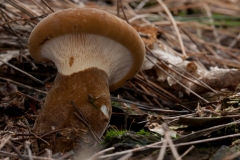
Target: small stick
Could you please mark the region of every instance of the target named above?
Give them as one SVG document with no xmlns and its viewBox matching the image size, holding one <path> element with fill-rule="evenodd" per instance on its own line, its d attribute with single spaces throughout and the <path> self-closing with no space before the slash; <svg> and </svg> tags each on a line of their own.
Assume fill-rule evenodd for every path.
<svg viewBox="0 0 240 160">
<path fill-rule="evenodd" d="M 119 160 L 126 160 L 127 159 L 133 155 L 133 153 L 129 153 L 125 155 L 118 159 Z"/>
<path fill-rule="evenodd" d="M 72 151 L 70 151 L 66 153 L 61 157 L 60 156 L 59 160 L 63 160 L 67 159 L 75 154 L 75 152 L 71 150 Z"/>
<path fill-rule="evenodd" d="M 61 129 L 58 129 L 50 132 L 43 135 L 39 136 L 32 132 L 30 133 L 35 136 L 35 140 L 32 141 L 32 143 L 36 141 L 36 139 L 42 140 L 44 142 L 50 146 L 50 144 L 42 138 L 46 136 L 47 136 L 62 130 L 65 129 L 65 128 Z"/>
<path fill-rule="evenodd" d="M 119 3 L 124 16 L 124 18 L 129 25 L 129 22 L 124 11 L 122 3 L 122 0 L 118 0 L 118 4 Z M 119 15 L 119 10 L 118 11 L 118 17 Z M 117 7 L 119 8 L 119 6 Z"/>
<path fill-rule="evenodd" d="M 78 118 L 80 120 L 87 126 L 94 138 L 98 143 L 101 142 L 100 136 L 99 138 L 97 134 L 96 134 L 91 126 L 87 120 L 83 115 L 79 109 L 73 101 L 72 100 L 70 101 L 71 103 L 80 115 L 79 115 L 76 113 L 74 113 Z"/>
<path fill-rule="evenodd" d="M 29 160 L 33 160 L 32 155 L 32 153 L 30 147 L 30 142 L 29 141 L 25 141 L 24 144 L 24 146 L 26 150 L 29 157 Z"/>
<path fill-rule="evenodd" d="M 37 14 L 27 7 L 22 3 L 17 0 L 8 0 L 7 2 L 13 6 L 14 7 L 20 10 L 24 13 L 31 17 L 33 17 L 37 16 Z"/>
<path fill-rule="evenodd" d="M 210 90 L 215 93 L 218 94 L 218 92 L 212 88 L 202 81 L 200 80 L 196 77 L 189 73 L 190 72 L 185 71 L 182 69 L 173 64 L 171 64 L 171 65 L 182 72 L 186 73 L 189 77 L 190 76 L 197 81 L 200 82 L 198 83 L 197 83 L 186 76 L 173 69 L 169 67 L 168 66 L 165 62 L 160 62 L 163 64 L 167 67 L 168 67 L 168 69 L 172 71 L 183 78 L 184 78 L 193 83 L 200 86 Z M 201 83 L 202 84 L 198 84 L 200 83 Z"/>
<path fill-rule="evenodd" d="M 46 148 L 45 150 L 46 152 L 47 157 L 50 158 L 52 157 L 52 151 Z"/>
<path fill-rule="evenodd" d="M 3 61 L 1 58 L 0 60 L 1 62 L 16 70 L 26 75 L 33 80 L 40 83 L 44 85 L 44 84 L 45 83 L 40 80 L 29 74 L 22 70 L 18 68 L 13 65 L 9 64 L 10 63 Z"/>
<path fill-rule="evenodd" d="M 166 71 L 161 67 L 157 64 L 152 61 L 147 55 L 146 57 L 147 59 L 154 64 L 162 71 L 175 81 L 178 82 L 179 85 L 183 87 L 183 88 L 187 90 L 200 99 L 207 103 L 209 103 L 209 101 L 205 99 L 195 92 L 190 89 L 186 86 L 180 82 Z"/>
<path fill-rule="evenodd" d="M 24 157 L 16 147 L 15 148 L 11 141 L 8 141 L 6 144 L 12 149 L 13 149 L 14 152 L 17 153 L 17 154 L 20 158 L 24 160 L 28 160 L 28 159 Z"/>
<path fill-rule="evenodd" d="M 45 0 L 40 0 L 52 11 L 50 12 L 54 13 L 54 10 L 49 6 Z"/>
<path fill-rule="evenodd" d="M 35 135 L 35 138 L 40 140 L 47 144 L 49 146 L 51 145 L 41 137 L 32 132 L 30 132 L 34 137 Z"/>
<path fill-rule="evenodd" d="M 187 111 L 180 111 L 172 110 L 162 109 L 155 107 L 151 105 L 146 105 L 135 102 L 128 100 L 122 99 L 115 97 L 111 97 L 111 100 L 114 101 L 123 102 L 133 104 L 137 106 L 140 106 L 138 107 L 146 110 L 148 110 L 157 111 L 165 113 L 169 113 L 174 114 L 174 113 L 177 114 L 182 114 L 192 112 L 191 110 Z"/>
<path fill-rule="evenodd" d="M 2 138 L 0 142 L 1 142 L 0 145 L 0 149 L 1 151 L 2 147 L 6 146 L 5 145 L 9 140 L 12 136 L 10 135 L 6 137 L 4 137 Z"/>
<path fill-rule="evenodd" d="M 148 85 L 148 83 L 142 80 L 144 79 L 138 76 L 140 75 L 138 75 L 134 77 L 136 80 L 141 81 L 145 85 L 151 89 L 155 91 L 155 94 L 158 94 L 167 99 L 170 99 L 170 97 L 172 102 L 173 98 L 176 102 L 181 103 L 180 99 L 179 99 L 174 95 L 168 91 L 163 88 L 159 86 L 155 83 L 151 81 L 148 82 L 152 85 Z"/>
<path fill-rule="evenodd" d="M 161 149 L 159 153 L 159 155 L 157 159 L 158 160 L 163 160 L 166 150 L 167 146 L 167 140 L 163 140 L 163 143 Z"/>
<path fill-rule="evenodd" d="M 19 92 L 18 93 L 28 98 L 40 103 L 41 101 L 38 99 L 26 94 Z"/>
<path fill-rule="evenodd" d="M 166 123 L 163 123 L 162 126 L 165 131 L 165 138 L 167 141 L 174 157 L 176 158 L 174 159 L 180 160 L 181 160 L 181 159 L 177 151 L 176 147 L 171 138 L 170 134 L 168 130 L 167 125 Z"/>
<path fill-rule="evenodd" d="M 27 126 L 29 133 L 35 137 L 35 138 L 40 140 L 47 144 L 49 146 L 51 145 L 46 141 L 31 131 L 30 125 L 29 124 L 26 118 L 22 119 L 24 120 Z"/>
<path fill-rule="evenodd" d="M 198 144 L 208 142 L 220 140 L 228 138 L 240 137 L 240 133 L 236 133 L 238 134 L 234 134 L 218 137 L 205 139 L 203 140 L 199 140 L 183 143 L 175 144 L 175 147 L 185 146 Z"/>
<path fill-rule="evenodd" d="M 9 157 L 15 158 L 19 158 L 18 154 L 11 153 L 4 151 L 0 151 L 0 155 L 2 156 L 5 155 Z M 33 156 L 31 157 L 35 160 L 55 160 L 57 159 L 42 157 Z M 21 159 L 24 159 L 28 160 L 29 158 L 30 157 L 26 155 L 22 155 L 23 158 Z"/>
<path fill-rule="evenodd" d="M 100 156 L 101 156 L 105 153 L 109 151 L 111 151 L 115 149 L 115 147 L 110 147 L 112 148 L 108 148 L 98 152 L 99 153 L 96 153 L 88 159 L 86 160 L 98 160 Z"/>
<path fill-rule="evenodd" d="M 3 80 L 17 85 L 28 89 L 33 90 L 42 94 L 46 95 L 47 93 L 47 92 L 33 88 L 33 87 L 20 83 L 7 78 L 0 77 L 0 80 Z"/>
<path fill-rule="evenodd" d="M 193 149 L 194 149 L 194 146 L 191 146 L 190 148 L 183 153 L 180 157 L 181 158 L 182 158 L 186 155 Z M 179 160 L 179 159 L 178 158 L 178 160 Z"/>
<path fill-rule="evenodd" d="M 18 35 L 14 29 L 9 25 L 11 24 L 7 24 L 8 27 L 12 34 L 13 34 L 19 38 L 19 39 L 25 44 L 29 43 L 24 39 L 22 39 L 22 37 Z M 3 10 L 1 8 L 0 10 L 1 12 L 5 21 L 5 22 L 9 22 L 8 21 L 6 17 L 6 13 L 3 14 Z"/>
<path fill-rule="evenodd" d="M 81 122 L 85 124 L 84 125 L 88 127 L 95 140 L 99 143 L 100 143 L 100 138 L 98 137 L 97 136 L 93 131 L 87 122 L 75 112 L 76 113 L 74 113 Z"/>
</svg>

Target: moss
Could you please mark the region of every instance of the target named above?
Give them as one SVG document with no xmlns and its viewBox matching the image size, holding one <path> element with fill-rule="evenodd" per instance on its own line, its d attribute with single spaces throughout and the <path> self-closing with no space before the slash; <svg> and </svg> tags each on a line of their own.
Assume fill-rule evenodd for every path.
<svg viewBox="0 0 240 160">
<path fill-rule="evenodd" d="M 111 105 L 113 106 L 120 107 L 121 105 L 120 106 L 119 102 L 111 101 Z"/>
<path fill-rule="evenodd" d="M 161 138 L 161 136 L 155 134 L 151 134 L 151 133 L 146 131 L 143 129 L 142 129 L 138 132 L 122 130 L 108 130 L 105 135 L 104 140 L 102 144 L 106 148 L 111 146 L 118 145 L 130 146 L 141 145 L 139 146 L 150 144 L 156 142 L 158 142 Z"/>
<path fill-rule="evenodd" d="M 142 129 L 138 131 L 137 134 L 142 135 L 149 136 L 151 134 L 143 129 Z"/>
<path fill-rule="evenodd" d="M 105 136 L 104 139 L 103 143 L 107 143 L 112 140 L 113 137 L 116 137 L 120 139 L 120 137 L 127 131 L 123 130 L 115 130 L 111 129 L 107 131 Z"/>
</svg>

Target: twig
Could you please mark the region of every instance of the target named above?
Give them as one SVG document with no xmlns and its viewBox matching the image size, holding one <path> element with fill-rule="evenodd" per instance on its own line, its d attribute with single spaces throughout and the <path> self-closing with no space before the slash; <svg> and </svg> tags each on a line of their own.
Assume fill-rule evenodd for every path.
<svg viewBox="0 0 240 160">
<path fill-rule="evenodd" d="M 205 139 L 203 140 L 198 140 L 190 142 L 183 143 L 175 144 L 175 147 L 185 146 L 198 144 L 208 142 L 220 140 L 224 139 L 229 138 L 239 137 L 240 135 L 240 133 L 236 133 L 238 134 L 234 134 L 218 137 Z"/>
<path fill-rule="evenodd" d="M 54 12 L 54 10 L 49 6 L 45 0 L 41 0 L 49 9 L 53 14 Z"/>
<path fill-rule="evenodd" d="M 174 144 L 173 143 L 172 139 L 171 138 L 170 134 L 168 130 L 168 127 L 166 123 L 163 123 L 162 126 L 165 132 L 164 137 L 168 143 L 175 159 L 180 160 L 181 160 L 181 159 Z"/>
<path fill-rule="evenodd" d="M 124 18 L 129 25 L 129 22 L 124 11 L 123 5 L 122 4 L 122 0 L 118 0 L 118 4 L 119 3 L 124 16 Z"/>
<path fill-rule="evenodd" d="M 0 155 L 2 156 L 6 156 L 14 158 L 19 158 L 19 155 L 17 154 L 11 153 L 4 151 L 0 151 Z M 36 160 L 55 160 L 57 159 L 49 158 L 35 156 L 32 156 L 33 159 Z M 26 155 L 22 155 L 22 159 L 24 159 L 28 160 L 30 157 Z"/>
<path fill-rule="evenodd" d="M 32 132 L 30 132 L 34 137 L 35 135 L 35 138 L 42 141 L 48 145 L 49 147 L 50 145 L 47 141 L 42 138 L 44 136 L 41 137 L 36 134 Z"/>
<path fill-rule="evenodd" d="M 37 16 L 37 14 L 35 13 L 30 9 L 21 3 L 17 0 L 7 0 L 7 2 L 16 8 L 27 14 L 28 16 L 33 17 Z"/>
<path fill-rule="evenodd" d="M 90 132 L 97 143 L 100 143 L 101 141 L 99 137 L 98 137 L 96 133 L 93 132 L 93 130 L 87 122 L 75 112 L 76 113 L 74 113 L 77 118 L 87 127 L 88 127 Z"/>
<path fill-rule="evenodd" d="M 6 144 L 16 153 L 17 153 L 17 154 L 21 159 L 28 160 L 27 158 L 23 156 L 20 152 L 11 142 L 12 141 L 8 141 Z"/>
<path fill-rule="evenodd" d="M 170 70 L 182 77 L 194 83 L 195 83 L 195 84 L 208 89 L 217 94 L 218 94 L 218 92 L 209 86 L 207 84 L 200 80 L 199 79 L 188 72 L 184 70 L 183 70 L 175 65 L 170 63 L 171 65 L 182 72 L 186 73 L 186 74 L 194 79 L 200 83 L 196 83 L 196 82 L 191 80 L 191 79 L 187 77 L 182 74 L 181 74 L 175 70 L 173 70 L 173 69 L 169 67 Z M 160 63 L 164 64 L 167 68 L 167 64 L 163 61 L 163 62 Z"/>
<path fill-rule="evenodd" d="M 96 153 L 87 160 L 96 160 L 100 157 L 98 156 L 101 156 L 105 153 L 111 151 L 115 149 L 115 147 L 112 147 L 105 149 L 97 153 Z"/>
<path fill-rule="evenodd" d="M 193 149 L 194 149 L 194 146 L 189 147 L 191 148 L 187 148 L 189 149 L 185 151 L 180 157 L 181 158 L 182 158 L 186 155 Z M 181 159 L 176 159 L 179 160 Z"/>
<path fill-rule="evenodd" d="M 40 103 L 41 101 L 38 99 L 26 94 L 20 92 L 18 93 L 28 98 Z"/>
<path fill-rule="evenodd" d="M 149 83 L 152 85 L 148 85 L 148 83 L 139 78 L 138 75 L 134 77 L 134 78 L 143 83 L 148 87 L 153 90 L 157 92 L 156 93 L 160 95 L 166 99 L 171 100 L 169 101 L 173 101 L 173 100 L 177 102 L 177 103 L 181 103 L 181 100 L 180 100 L 174 95 L 168 91 L 162 88 L 161 88 L 151 81 Z"/>
<path fill-rule="evenodd" d="M 21 36 L 17 34 L 15 30 L 10 26 L 11 25 L 7 23 L 8 28 L 10 29 L 11 33 L 15 35 L 25 44 L 27 44 L 27 41 L 21 37 Z M 5 20 L 5 22 L 8 22 L 6 16 L 5 12 L 4 14 L 3 11 L 0 7 L 0 11 L 2 12 L 3 17 Z"/>
<path fill-rule="evenodd" d="M 163 143 L 158 156 L 157 160 L 163 160 L 164 156 L 166 152 L 167 144 L 167 140 L 165 139 L 164 141 L 163 139 Z"/>
<path fill-rule="evenodd" d="M 52 134 L 63 130 L 67 128 L 63 128 L 61 129 L 57 129 L 49 132 L 43 135 L 39 136 L 32 132 L 30 133 L 32 134 L 36 137 L 35 138 L 40 140 L 49 145 L 50 145 L 48 142 L 43 139 L 43 137 L 45 137 Z M 32 143 L 36 141 L 35 139 L 33 142 L 32 140 Z"/>
<path fill-rule="evenodd" d="M 147 149 L 151 147 L 156 146 L 164 143 L 162 142 L 164 141 L 159 141 L 161 142 L 152 143 L 152 144 L 140 147 L 129 150 L 127 150 L 123 151 L 110 154 L 101 156 L 100 155 L 99 159 L 106 159 L 106 158 L 118 156 L 126 154 L 131 152 L 135 152 Z"/>
<path fill-rule="evenodd" d="M 98 136 L 93 129 L 87 120 L 76 105 L 72 100 L 70 101 L 71 103 L 77 111 L 79 114 L 79 115 L 76 113 L 74 113 L 80 121 L 84 123 L 85 126 L 86 124 L 86 128 L 87 126 L 89 130 L 93 136 L 96 141 L 96 142 L 100 143 L 101 141 L 100 137 L 98 137 Z"/>
<path fill-rule="evenodd" d="M 131 157 L 133 153 L 129 153 L 125 155 L 118 159 L 119 160 L 126 160 L 130 157 Z"/>
<path fill-rule="evenodd" d="M 32 156 L 32 152 L 30 148 L 30 142 L 29 141 L 25 141 L 24 144 L 25 150 L 26 150 L 29 157 L 29 160 L 33 160 Z"/>
<path fill-rule="evenodd" d="M 8 137 L 3 137 L 0 142 L 0 149 L 1 151 L 2 147 L 6 146 L 5 145 L 9 140 L 12 136 L 10 135 L 6 136 Z"/>
<path fill-rule="evenodd" d="M 239 41 L 240 37 L 240 32 L 235 39 L 230 43 L 229 48 L 231 48 Z"/>
<path fill-rule="evenodd" d="M 142 104 L 128 100 L 122 99 L 115 97 L 114 98 L 112 95 L 111 100 L 116 101 L 123 102 L 127 103 L 134 104 L 140 107 L 146 108 L 147 110 L 158 111 L 160 112 L 174 114 L 172 113 L 181 114 L 188 113 L 188 111 L 181 111 L 173 110 L 161 109 L 153 106 L 147 105 Z"/>
<path fill-rule="evenodd" d="M 20 83 L 7 78 L 0 77 L 0 81 L 1 80 L 7 81 L 22 87 L 25 88 L 36 91 L 37 92 L 41 93 L 45 95 L 47 94 L 47 92 L 33 88 L 33 87 Z"/>
<path fill-rule="evenodd" d="M 43 84 L 45 83 L 40 80 L 31 75 L 20 69 L 12 65 L 7 62 L 6 62 L 1 59 L 0 60 L 1 62 L 16 70 L 24 74 L 33 80 L 39 83 L 45 85 Z"/>
<path fill-rule="evenodd" d="M 155 64 L 147 55 L 146 57 L 149 61 L 153 63 L 162 71 L 175 81 L 181 86 L 185 89 L 187 90 L 200 99 L 207 103 L 209 103 L 209 101 L 205 99 L 190 89 L 180 82 L 175 78 L 168 73 L 161 67 L 157 64 Z"/>
<path fill-rule="evenodd" d="M 72 156 L 75 155 L 75 152 L 71 150 L 71 151 L 68 152 L 63 155 L 62 157 L 58 158 L 58 160 L 63 160 L 67 159 Z"/>
<path fill-rule="evenodd" d="M 219 130 L 228 126 L 240 124 L 240 120 L 237 121 L 221 125 L 219 125 L 205 129 L 194 132 L 184 136 L 180 138 L 174 140 L 174 143 L 186 142 L 196 138 L 204 135 L 209 134 L 212 132 Z"/>
<path fill-rule="evenodd" d="M 50 158 L 52 157 L 52 151 L 46 148 L 45 150 L 46 152 L 47 157 Z"/>
</svg>

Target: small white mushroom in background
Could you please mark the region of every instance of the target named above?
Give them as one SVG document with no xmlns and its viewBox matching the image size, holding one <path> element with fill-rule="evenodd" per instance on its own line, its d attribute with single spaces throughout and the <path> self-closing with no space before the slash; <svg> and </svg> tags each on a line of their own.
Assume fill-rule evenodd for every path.
<svg viewBox="0 0 240 160">
<path fill-rule="evenodd" d="M 102 136 L 110 120 L 112 110 L 111 106 L 109 89 L 112 90 L 119 88 L 128 80 L 132 78 L 140 69 L 144 60 L 145 50 L 143 41 L 133 28 L 121 19 L 104 11 L 87 8 L 75 8 L 59 11 L 54 13 L 45 18 L 35 27 L 30 36 L 29 43 L 29 50 L 34 60 L 41 62 L 51 61 L 55 64 L 58 70 L 58 74 L 41 110 L 35 123 L 33 131 L 38 134 L 45 134 L 51 132 L 53 127 L 55 131 L 59 130 L 59 134 L 54 139 L 54 145 L 52 144 L 51 149 L 55 152 L 71 150 L 80 147 L 93 139 L 88 127 L 77 118 L 74 113 L 76 110 L 70 102 L 74 102 L 91 127 L 98 137 Z"/>
</svg>

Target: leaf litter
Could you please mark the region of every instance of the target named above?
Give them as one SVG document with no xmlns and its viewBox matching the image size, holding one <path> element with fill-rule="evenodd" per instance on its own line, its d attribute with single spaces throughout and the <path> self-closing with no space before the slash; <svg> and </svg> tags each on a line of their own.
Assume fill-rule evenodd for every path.
<svg viewBox="0 0 240 160">
<path fill-rule="evenodd" d="M 27 159 L 71 159 L 76 158 L 81 159 L 81 157 L 72 151 L 64 153 L 53 153 L 49 150 L 40 150 L 32 144 L 36 141 L 43 141 L 48 144 L 43 137 L 31 132 L 35 119 L 56 74 L 56 68 L 50 63 L 42 64 L 34 62 L 29 55 L 27 44 L 29 35 L 36 24 L 45 17 L 55 11 L 72 7 L 89 7 L 101 9 L 125 19 L 136 29 L 146 45 L 146 57 L 141 71 L 123 87 L 111 93 L 113 112 L 112 118 L 108 130 L 120 131 L 125 130 L 124 135 L 114 141 L 114 134 L 111 138 L 111 144 L 107 148 L 101 147 L 94 151 L 94 155 L 88 159 L 167 159 L 171 157 L 178 159 L 190 159 L 193 155 L 207 159 L 233 159 L 239 157 L 238 151 L 239 123 L 239 71 L 240 35 L 239 30 L 240 0 L 211 1 L 207 0 L 199 1 L 151 0 L 91 0 L 56 1 L 50 0 L 46 1 L 24 0 L 5 0 L 0 3 L 0 59 L 0 115 L 0 154 L 0 158 Z M 136 134 L 143 129 L 150 134 L 146 136 Z M 209 152 L 199 153 L 201 148 L 211 148 Z M 139 138 L 145 143 L 140 143 Z"/>
</svg>

